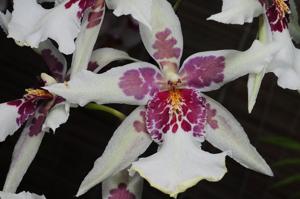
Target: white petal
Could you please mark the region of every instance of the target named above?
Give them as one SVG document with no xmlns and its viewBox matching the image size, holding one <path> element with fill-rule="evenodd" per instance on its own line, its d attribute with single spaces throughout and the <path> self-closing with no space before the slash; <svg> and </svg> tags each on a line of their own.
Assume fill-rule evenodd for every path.
<svg viewBox="0 0 300 199">
<path fill-rule="evenodd" d="M 135 61 L 139 61 L 131 57 L 124 51 L 119 50 L 112 48 L 101 48 L 94 51 L 93 51 L 89 64 L 88 70 L 95 72 L 93 73 L 98 73 L 101 69 L 110 63 L 114 61 L 123 60 L 125 59 Z"/>
<path fill-rule="evenodd" d="M 90 8 L 85 14 L 81 27 L 80 33 L 77 38 L 76 43 L 76 49 L 73 55 L 72 63 L 70 71 L 71 71 L 71 78 L 76 73 L 82 70 L 83 69 L 87 69 L 89 60 L 91 56 L 94 46 L 95 43 L 98 37 L 99 32 L 103 21 L 105 12 L 105 4 L 104 0 L 97 0 L 96 2 L 95 0 L 95 5 Z"/>
<path fill-rule="evenodd" d="M 140 155 L 148 148 L 152 141 L 149 135 L 145 131 L 145 125 L 143 117 L 145 113 L 145 107 L 139 107 L 127 117 L 114 133 L 106 148 L 101 157 L 97 159 L 95 163 L 93 168 L 85 178 L 81 184 L 77 194 L 77 196 L 82 195 L 92 187 L 109 177 L 126 168 Z"/>
<path fill-rule="evenodd" d="M 3 199 L 46 199 L 44 195 L 40 196 L 41 195 L 37 195 L 33 193 L 27 192 L 24 191 L 17 194 L 13 193 L 9 193 L 1 191 L 0 192 L 0 197 Z"/>
<path fill-rule="evenodd" d="M 183 45 L 183 41 L 181 29 L 180 22 L 173 9 L 171 5 L 165 0 L 154 0 L 151 10 L 151 22 L 150 20 L 151 29 L 140 23 L 140 32 L 142 40 L 147 50 L 152 57 L 159 63 L 162 68 L 169 66 L 173 67 L 175 64 L 175 69 L 179 68 L 179 63 L 181 58 Z"/>
<path fill-rule="evenodd" d="M 70 8 L 66 9 L 64 3 L 62 3 L 51 9 L 45 9 L 40 6 L 35 0 L 14 0 L 14 10 L 12 14 L 12 18 L 8 26 L 8 30 L 9 34 L 8 37 L 13 38 L 22 45 L 28 45 L 32 47 L 37 48 L 40 42 L 45 41 L 48 37 L 54 40 L 58 43 L 60 51 L 66 54 L 71 54 L 75 49 L 74 39 L 80 31 L 80 20 L 77 15 L 79 10 L 78 2 L 72 5 Z"/>
<path fill-rule="evenodd" d="M 291 0 L 289 1 L 290 5 L 291 13 L 290 17 L 290 21 L 288 27 L 291 34 L 292 38 L 295 42 L 300 43 L 300 31 L 299 18 L 296 5 L 295 2 L 295 0 Z"/>
<path fill-rule="evenodd" d="M 115 175 L 110 177 L 103 181 L 102 186 L 102 198 L 105 199 L 109 199 L 113 198 L 117 199 L 121 198 L 132 199 L 141 199 L 142 197 L 143 183 L 143 179 L 139 175 L 129 176 L 127 169 L 123 170 Z"/>
<path fill-rule="evenodd" d="M 267 175 L 273 176 L 272 171 L 264 159 L 260 155 L 257 151 L 251 144 L 247 136 L 242 127 L 236 119 L 221 105 L 217 102 L 210 98 L 206 96 L 205 97 L 211 108 L 216 111 L 215 117 L 212 119 L 216 122 L 214 127 L 209 126 L 211 125 L 206 125 L 206 140 L 210 142 L 214 146 L 218 148 L 223 151 L 230 151 L 231 153 L 229 156 L 245 167 Z"/>
<path fill-rule="evenodd" d="M 232 81 L 240 77 L 250 73 L 257 73 L 261 72 L 265 65 L 267 65 L 271 60 L 273 55 L 278 52 L 283 43 L 279 42 L 273 42 L 269 44 L 263 44 L 259 41 L 255 40 L 252 45 L 249 49 L 243 52 L 235 50 L 228 50 L 210 51 L 197 53 L 191 56 L 184 61 L 183 66 L 180 71 L 181 74 L 186 76 L 187 80 L 187 86 L 201 89 L 201 91 L 209 91 L 217 89 L 221 86 L 228 82 Z M 220 78 L 214 79 L 216 74 L 214 69 L 210 68 L 206 65 L 201 64 L 205 58 L 220 60 L 223 60 L 222 69 L 219 73 L 221 75 Z M 189 75 L 185 75 L 185 72 L 186 67 L 192 64 L 195 59 L 197 62 L 197 57 L 201 61 L 192 67 L 196 67 L 194 71 L 194 75 Z M 204 65 L 208 68 L 206 73 L 201 72 Z M 208 80 L 203 82 L 203 78 L 204 79 Z M 198 73 L 202 75 L 197 76 Z M 194 76 L 197 79 L 193 79 Z M 212 69 L 212 71 L 208 70 Z"/>
<path fill-rule="evenodd" d="M 64 84 L 55 84 L 44 88 L 51 92 L 61 96 L 71 103 L 78 104 L 82 106 L 93 101 L 100 104 L 111 103 L 123 103 L 137 105 L 145 105 L 148 101 L 158 89 L 157 81 L 161 78 L 160 71 L 154 66 L 148 63 L 142 62 L 137 62 L 120 67 L 114 68 L 102 74 L 96 74 L 92 72 L 84 70 L 74 75 L 74 77 L 68 82 Z"/>
<path fill-rule="evenodd" d="M 208 18 L 208 20 L 214 20 L 222 23 L 233 24 L 240 24 L 249 23 L 253 21 L 253 19 L 263 13 L 264 13 L 264 10 L 262 6 L 258 0 L 223 0 L 222 11 L 222 12 L 213 15 Z"/>
<path fill-rule="evenodd" d="M 40 132 L 39 134 L 32 136 L 29 135 L 30 122 L 28 122 L 21 135 L 14 149 L 12 160 L 6 179 L 3 189 L 3 191 L 15 193 L 22 179 L 30 165 L 36 155 L 43 138 L 45 133 L 44 132 Z"/>
<path fill-rule="evenodd" d="M 284 30 L 282 33 L 278 32 L 273 33 L 273 37 L 274 41 L 279 41 L 283 43 L 284 45 L 282 49 L 278 52 L 272 61 L 267 69 L 266 68 L 267 72 L 273 72 L 278 77 L 278 81 L 277 82 L 280 87 L 285 88 L 296 90 L 300 89 L 300 50 L 295 48 L 291 40 L 288 30 Z"/>
<path fill-rule="evenodd" d="M 5 14 L 0 11 L 0 26 L 5 33 L 7 34 L 8 32 L 8 23 L 10 22 L 11 18 L 11 13 L 7 10 Z"/>
<path fill-rule="evenodd" d="M 248 90 L 248 112 L 251 113 L 256 102 L 256 101 L 258 94 L 263 78 L 265 74 L 264 69 L 263 71 L 257 74 L 249 74 L 247 86 Z"/>
<path fill-rule="evenodd" d="M 1 128 L 0 133 L 0 142 L 4 141 L 8 135 L 11 135 L 22 125 L 17 123 L 17 119 L 19 116 L 18 109 L 19 108 L 13 105 L 9 105 L 6 103 L 1 103 L 0 106 L 0 116 L 1 114 L 0 121 Z"/>
<path fill-rule="evenodd" d="M 115 11 L 113 12 L 116 16 L 127 15 L 131 14 L 130 15 L 141 23 L 151 28 L 150 22 L 151 16 L 151 9 L 153 0 L 106 0 L 106 3 L 109 9 L 113 9 Z"/>
<path fill-rule="evenodd" d="M 69 116 L 70 105 L 66 102 L 62 102 L 62 103 L 56 105 L 50 110 L 44 123 L 42 127 L 42 130 L 45 131 L 49 131 L 49 129 L 52 129 L 53 132 L 61 125 L 63 124 L 68 120 Z"/>
<path fill-rule="evenodd" d="M 248 112 L 251 113 L 254 106 L 255 105 L 258 94 L 265 72 L 267 65 L 262 68 L 265 68 L 261 71 L 262 72 L 249 74 L 247 88 L 248 86 Z M 266 15 L 264 15 L 259 18 L 259 28 L 258 35 L 259 41 L 265 44 L 272 42 L 272 34 L 270 26 Z"/>
<path fill-rule="evenodd" d="M 188 188 L 193 186 L 201 180 L 218 181 L 224 176 L 227 171 L 225 164 L 225 156 L 228 154 L 225 152 L 217 154 L 211 154 L 201 150 L 200 143 L 197 143 L 191 135 L 192 134 L 180 130 L 175 133 L 169 132 L 164 136 L 164 142 L 157 153 L 147 158 L 141 158 L 136 162 L 132 163 L 131 172 L 136 171 L 150 183 L 150 185 L 175 198 L 176 198 L 177 194 L 183 192 Z"/>
</svg>

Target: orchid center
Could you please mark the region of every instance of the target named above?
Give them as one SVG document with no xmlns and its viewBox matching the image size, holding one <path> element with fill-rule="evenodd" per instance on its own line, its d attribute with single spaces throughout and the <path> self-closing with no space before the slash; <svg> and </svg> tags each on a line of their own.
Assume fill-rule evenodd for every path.
<svg viewBox="0 0 300 199">
<path fill-rule="evenodd" d="M 41 99 L 52 99 L 53 97 L 53 95 L 49 92 L 47 90 L 41 89 L 36 89 L 30 88 L 25 90 L 26 92 L 26 93 L 24 97 L 28 99 L 38 98 Z"/>
<path fill-rule="evenodd" d="M 191 89 L 177 89 L 175 88 L 170 90 L 158 92 L 151 101 L 150 100 L 147 107 L 146 120 L 146 125 L 148 131 L 152 137 L 152 139 L 159 143 L 163 141 L 165 134 L 169 133 L 173 134 L 185 132 L 195 137 L 201 137 L 203 134 L 207 116 L 205 99 L 200 96 L 197 92 Z"/>
</svg>

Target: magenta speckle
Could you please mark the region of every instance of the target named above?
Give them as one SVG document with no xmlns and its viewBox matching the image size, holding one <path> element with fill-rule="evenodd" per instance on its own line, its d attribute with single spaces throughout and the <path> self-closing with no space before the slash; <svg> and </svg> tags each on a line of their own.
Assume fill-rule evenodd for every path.
<svg viewBox="0 0 300 199">
<path fill-rule="evenodd" d="M 113 189 L 110 191 L 110 197 L 109 195 L 108 199 L 134 199 L 136 198 L 135 195 L 128 190 L 127 189 L 127 185 L 123 183 L 120 183 L 118 187 L 119 188 Z"/>
<path fill-rule="evenodd" d="M 138 120 L 135 120 L 133 123 L 133 125 L 135 129 L 138 133 L 142 132 L 147 133 L 145 122 L 145 113 L 146 115 L 145 111 L 141 111 L 140 114 L 141 118 L 142 116 L 142 121 Z"/>
<path fill-rule="evenodd" d="M 41 55 L 46 63 L 49 69 L 51 74 L 58 82 L 62 82 L 64 79 L 65 74 L 64 73 L 64 67 L 62 63 L 58 61 L 58 60 L 52 53 L 50 49 L 46 49 L 41 52 Z"/>
<path fill-rule="evenodd" d="M 92 71 L 92 72 L 96 70 L 98 67 L 99 66 L 97 62 L 90 61 L 88 64 L 87 70 Z"/>
<path fill-rule="evenodd" d="M 156 37 L 155 43 L 154 43 L 152 47 L 157 50 L 156 51 L 153 55 L 154 58 L 158 60 L 160 59 L 171 58 L 178 58 L 180 57 L 181 49 L 174 46 L 177 44 L 177 40 L 172 36 L 172 33 L 170 29 L 168 28 L 167 27 L 164 31 L 156 33 L 155 37 Z"/>
<path fill-rule="evenodd" d="M 276 31 L 281 32 L 285 29 L 287 28 L 289 21 L 289 13 L 285 10 L 282 9 L 282 6 L 278 5 L 275 0 L 273 3 L 267 8 L 267 12 L 266 12 L 269 22 L 270 26 L 272 31 Z M 283 2 L 289 9 L 289 4 L 288 0 L 282 0 L 285 2 Z"/>
<path fill-rule="evenodd" d="M 180 74 L 182 78 L 183 83 L 184 83 L 188 86 L 196 88 L 201 88 L 205 87 L 210 86 L 212 82 L 217 83 L 218 83 L 222 82 L 224 78 L 225 58 L 221 56 L 220 57 L 212 56 L 206 56 L 204 57 L 195 57 L 191 58 L 186 62 L 181 71 Z"/>
<path fill-rule="evenodd" d="M 16 118 L 16 122 L 18 125 L 22 125 L 30 116 L 32 116 L 37 108 L 37 104 L 36 101 L 32 100 L 19 99 L 14 101 L 8 102 L 7 103 L 8 105 L 15 106 L 18 108 L 18 112 L 19 116 Z"/>
<path fill-rule="evenodd" d="M 215 119 L 213 118 L 215 117 L 217 112 L 216 110 L 211 108 L 209 103 L 208 105 L 207 103 L 206 109 L 207 107 L 207 122 L 210 126 L 212 129 L 216 129 L 219 128 L 218 123 L 219 122 Z"/>
<path fill-rule="evenodd" d="M 169 132 L 174 133 L 178 133 L 179 127 L 183 131 L 187 133 L 191 133 L 195 137 L 200 137 L 204 135 L 204 127 L 207 119 L 206 106 L 205 99 L 201 97 L 194 91 L 190 89 L 181 89 L 183 90 L 169 91 L 164 91 L 157 93 L 153 99 L 149 102 L 147 106 L 146 119 L 146 126 L 149 133 L 153 140 L 158 143 L 162 143 L 164 134 Z"/>
<path fill-rule="evenodd" d="M 153 96 L 158 90 L 158 85 L 156 84 L 156 80 L 160 78 L 160 74 L 157 73 L 154 69 L 150 68 L 140 68 L 138 69 L 134 69 L 126 71 L 122 77 L 120 79 L 119 86 L 127 96 L 132 96 L 136 99 L 138 100 L 142 100 L 147 95 Z"/>
</svg>

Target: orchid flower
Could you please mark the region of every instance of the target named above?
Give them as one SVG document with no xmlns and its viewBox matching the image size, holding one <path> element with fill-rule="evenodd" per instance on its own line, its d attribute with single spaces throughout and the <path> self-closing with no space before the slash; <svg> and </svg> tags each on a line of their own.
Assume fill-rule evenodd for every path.
<svg viewBox="0 0 300 199">
<path fill-rule="evenodd" d="M 272 0 L 272 3 L 266 0 L 223 0 L 222 12 L 211 16 L 209 19 L 224 23 L 242 24 L 246 22 L 252 22 L 253 17 L 263 14 L 260 21 L 259 36 L 260 41 L 265 43 L 276 42 L 282 42 L 283 47 L 268 65 L 265 66 L 261 73 L 249 75 L 248 86 L 248 110 L 251 112 L 255 104 L 261 83 L 265 73 L 272 72 L 278 77 L 278 85 L 284 88 L 295 90 L 300 90 L 300 51 L 294 47 L 288 28 L 289 24 L 289 15 L 291 14 L 291 28 L 295 41 L 299 41 L 299 37 L 300 33 L 295 31 L 300 30 L 298 22 L 298 17 L 294 0 Z"/>
<path fill-rule="evenodd" d="M 4 186 L 3 191 L 8 192 L 15 192 L 24 175 L 34 158 L 37 152 L 46 131 L 54 130 L 67 121 L 69 114 L 70 103 L 60 97 L 41 88 L 30 89 L 25 90 L 28 92 L 21 98 L 13 101 L 0 104 L 0 109 L 1 115 L 7 115 L 0 118 L 0 123 L 2 127 L 0 133 L 0 141 L 4 141 L 7 136 L 12 134 L 19 128 L 26 123 L 21 135 L 14 150 L 12 161 Z M 75 73 L 86 68 L 89 70 L 96 72 L 112 61 L 123 59 L 132 59 L 125 52 L 108 48 L 99 49 L 94 51 L 91 56 L 87 53 L 92 51 L 96 36 L 95 32 L 99 31 L 102 22 L 87 31 L 81 31 L 76 42 L 77 49 L 73 57 L 72 66 L 67 73 L 67 64 L 63 55 L 54 47 L 50 41 L 45 41 L 39 44 L 39 48 L 33 49 L 43 57 L 50 71 L 50 75 L 42 74 L 41 77 L 45 85 L 55 84 L 58 82 L 63 82 L 69 79 Z M 10 13 L 6 11 L 6 14 L 0 14 L 0 25 L 6 33 L 8 29 L 8 24 L 11 19 Z M 87 30 L 89 22 L 84 21 Z"/>
<path fill-rule="evenodd" d="M 0 198 L 3 199 L 46 199 L 44 195 L 41 196 L 33 193 L 27 192 L 24 191 L 17 194 L 4 192 L 0 191 Z"/>
<path fill-rule="evenodd" d="M 49 9 L 44 8 L 35 0 L 14 0 L 14 8 L 11 20 L 8 25 L 8 37 L 13 38 L 20 46 L 24 45 L 37 48 L 40 42 L 44 41 L 49 38 L 54 40 L 57 42 L 60 51 L 66 54 L 70 54 L 74 52 L 75 48 L 74 40 L 82 29 L 88 33 L 90 28 L 97 26 L 101 22 L 104 15 L 105 5 L 105 0 L 52 0 L 55 4 L 53 8 Z M 106 0 L 108 7 L 114 9 L 114 13 L 118 16 L 125 14 L 131 14 L 136 19 L 146 24 L 150 18 L 148 8 L 151 8 L 152 0 Z"/>
<path fill-rule="evenodd" d="M 225 156 L 228 155 L 244 166 L 251 169 L 272 176 L 272 171 L 250 142 L 242 127 L 230 113 L 218 103 L 201 92 L 210 91 L 218 88 L 224 84 L 246 74 L 260 72 L 263 66 L 276 51 L 279 46 L 275 43 L 263 45 L 256 40 L 250 49 L 244 52 L 233 50 L 222 50 L 196 53 L 185 60 L 180 70 L 179 65 L 182 53 L 183 41 L 180 23 L 170 4 L 164 0 L 157 0 L 152 3 L 150 29 L 140 22 L 140 31 L 142 40 L 147 50 L 159 65 L 160 70 L 154 65 L 144 62 L 138 62 L 114 68 L 102 74 L 95 74 L 85 70 L 79 72 L 69 81 L 64 84 L 56 84 L 43 88 L 62 97 L 75 104 L 84 105 L 92 101 L 102 104 L 107 103 L 123 103 L 141 106 L 132 112 L 116 130 L 101 157 L 95 161 L 94 167 L 86 177 L 80 186 L 77 196 L 82 194 L 95 185 L 131 165 L 130 174 L 137 172 L 154 187 L 174 197 L 179 193 L 194 185 L 200 180 L 219 181 L 227 171 L 225 164 Z M 159 146 L 158 152 L 149 157 L 137 159 L 148 147 L 154 140 Z M 205 139 L 224 152 L 212 154 L 201 149 L 201 144 Z"/>
</svg>

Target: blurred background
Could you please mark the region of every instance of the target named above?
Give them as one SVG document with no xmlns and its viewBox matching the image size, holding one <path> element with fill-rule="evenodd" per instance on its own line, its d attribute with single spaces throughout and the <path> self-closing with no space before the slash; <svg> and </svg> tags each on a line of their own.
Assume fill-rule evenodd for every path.
<svg viewBox="0 0 300 199">
<path fill-rule="evenodd" d="M 300 97 L 297 92 L 279 88 L 276 84 L 276 77 L 272 74 L 267 74 L 263 81 L 256 105 L 250 115 L 247 111 L 247 77 L 243 77 L 222 87 L 217 91 L 205 93 L 224 105 L 237 119 L 245 129 L 252 143 L 272 167 L 275 177 L 268 177 L 246 169 L 228 157 L 227 164 L 228 172 L 220 182 L 212 183 L 202 181 L 177 197 L 181 199 L 277 199 L 300 198 Z M 74 197 L 81 182 L 93 165 L 94 161 L 101 155 L 106 145 L 120 121 L 109 114 L 80 108 L 72 109 L 68 122 L 60 127 L 55 134 L 49 133 L 45 136 L 38 153 L 19 187 L 18 191 L 26 190 L 40 194 L 45 194 L 48 199 L 70 199 Z M 258 21 L 241 26 L 235 25 L 227 25 L 205 20 L 208 16 L 221 10 L 222 0 L 182 0 L 177 12 L 182 24 L 182 28 L 184 39 L 184 48 L 183 61 L 187 56 L 200 51 L 227 49 L 245 50 L 249 48 L 256 36 Z M 41 72 L 47 72 L 47 67 L 39 55 L 35 54 L 30 48 L 17 46 L 12 39 L 7 39 L 5 34 L 0 30 L 0 90 L 0 103 L 19 98 L 23 95 L 25 89 L 36 85 L 37 79 Z M 124 50 L 134 57 L 147 61 L 152 61 L 140 41 L 137 24 L 129 17 L 116 18 L 108 11 L 95 48 L 106 47 L 113 47 Z M 10 162 L 13 149 L 20 134 L 20 130 L 0 144 L 0 187 L 3 186 Z M 156 190 L 145 181 L 143 199 L 165 199 L 169 197 Z M 101 185 L 97 185 L 79 199 L 94 199 L 101 198 Z M 121 105 L 111 105 L 126 114 L 128 114 L 136 107 Z M 148 156 L 156 151 L 156 145 L 152 144 L 144 156 Z M 205 149 L 214 152 L 218 151 L 206 143 Z M 0 0 L 0 6 L 5 7 L 6 1 Z M 115 62 L 111 66 L 123 64 L 127 62 Z M 67 57 L 70 65 L 71 56 Z M 176 2 L 169 0 L 172 4 Z"/>
</svg>

